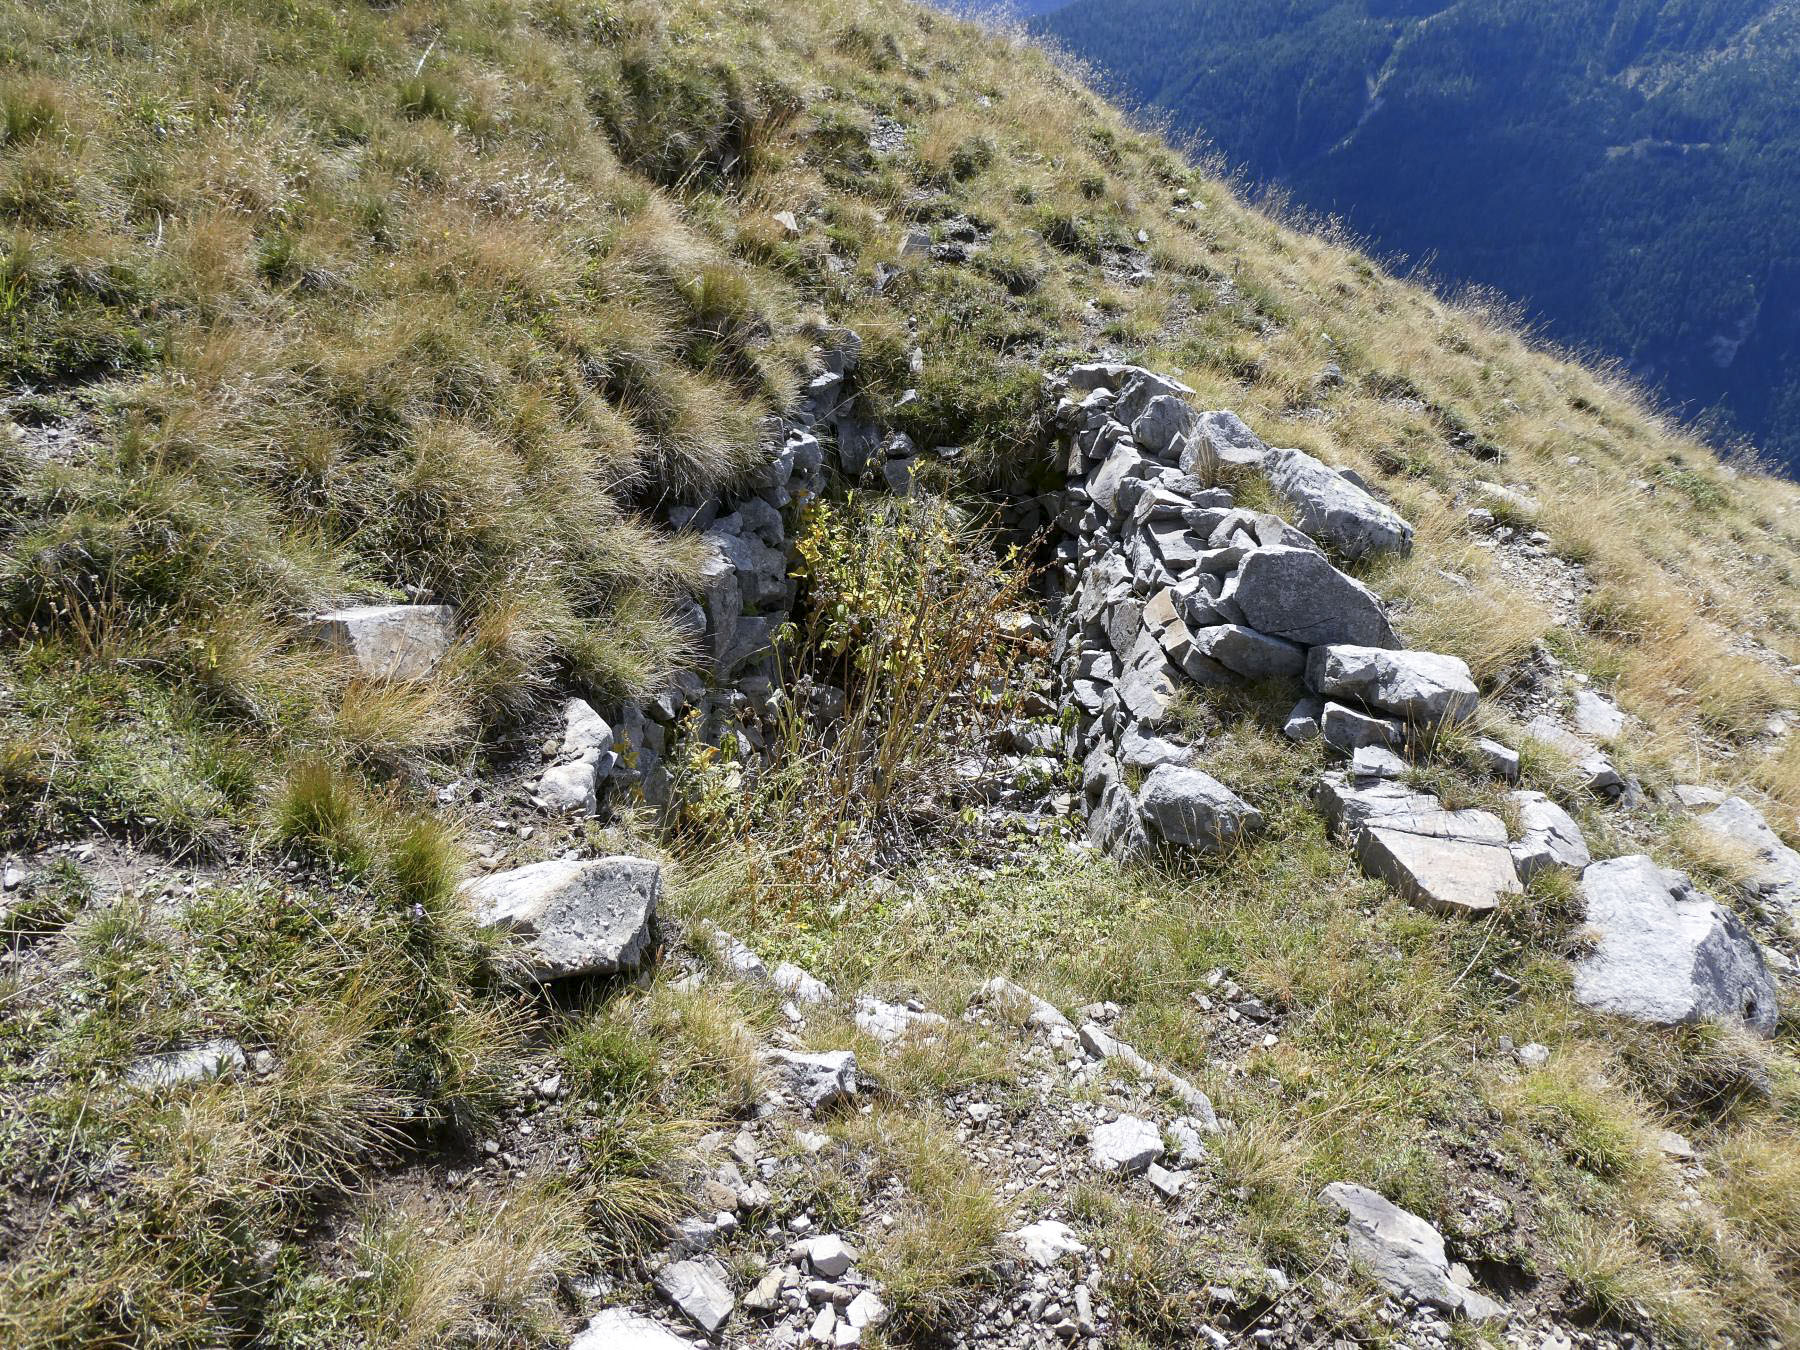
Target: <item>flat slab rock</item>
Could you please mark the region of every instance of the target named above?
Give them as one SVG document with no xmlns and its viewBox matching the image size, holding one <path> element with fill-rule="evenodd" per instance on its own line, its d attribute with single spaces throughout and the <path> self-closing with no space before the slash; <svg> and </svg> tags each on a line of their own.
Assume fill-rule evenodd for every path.
<svg viewBox="0 0 1800 1350">
<path fill-rule="evenodd" d="M 1384 879 L 1394 891 L 1418 906 L 1443 914 L 1479 917 L 1497 909 L 1505 897 L 1521 892 L 1516 866 L 1507 847 L 1504 823 L 1485 812 L 1441 812 L 1392 815 L 1371 821 L 1356 834 L 1356 856 L 1365 873 Z"/>
<path fill-rule="evenodd" d="M 1578 892 L 1587 927 L 1597 940 L 1593 952 L 1575 964 L 1574 996 L 1583 1006 L 1657 1025 L 1677 1025 L 1708 1021 L 1736 1022 L 1766 1039 L 1774 1035 L 1778 1014 L 1775 987 L 1758 944 L 1737 917 L 1694 888 L 1683 874 L 1664 871 L 1645 855 L 1630 855 L 1590 865 L 1583 873 Z"/>
<path fill-rule="evenodd" d="M 1433 728 L 1464 723 L 1477 711 L 1480 696 L 1468 666 L 1458 658 L 1434 653 L 1341 644 L 1315 647 L 1307 654 L 1306 679 L 1308 687 L 1321 696 L 1337 699 L 1352 698 L 1415 727 Z"/>
<path fill-rule="evenodd" d="M 453 609 L 443 605 L 373 605 L 347 608 L 316 615 L 306 623 L 306 631 L 311 637 L 350 656 L 363 675 L 377 679 L 408 681 L 424 678 L 433 672 L 451 648 L 455 635 Z"/>
<path fill-rule="evenodd" d="M 647 1315 L 625 1308 L 610 1308 L 597 1313 L 570 1344 L 569 1350 L 692 1350 L 691 1343 L 669 1331 Z"/>
<path fill-rule="evenodd" d="M 657 1293 L 708 1334 L 716 1333 L 729 1317 L 735 1304 L 726 1269 L 720 1262 L 710 1258 L 694 1258 L 669 1264 L 656 1273 L 654 1281 Z"/>
<path fill-rule="evenodd" d="M 551 860 L 468 881 L 464 887 L 480 923 L 504 928 L 523 937 L 529 976 L 546 982 L 585 974 L 608 974 L 635 967 L 647 951 L 661 889 L 662 868 L 659 863 L 627 856 L 616 856 L 593 860 Z"/>
<path fill-rule="evenodd" d="M 1363 1268 L 1392 1291 L 1408 1300 L 1479 1320 L 1504 1315 L 1505 1308 L 1455 1280 L 1441 1233 L 1431 1224 L 1364 1187 L 1341 1182 L 1325 1186 L 1320 1200 L 1344 1214 L 1348 1252 L 1352 1264 Z"/>
</svg>

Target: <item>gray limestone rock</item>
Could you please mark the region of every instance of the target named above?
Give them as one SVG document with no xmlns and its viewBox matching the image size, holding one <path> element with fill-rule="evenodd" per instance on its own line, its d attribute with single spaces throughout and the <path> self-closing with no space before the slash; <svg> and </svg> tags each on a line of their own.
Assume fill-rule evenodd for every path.
<svg viewBox="0 0 1800 1350">
<path fill-rule="evenodd" d="M 1361 828 L 1355 840 L 1357 858 L 1365 873 L 1382 878 L 1399 894 L 1416 905 L 1439 913 L 1478 917 L 1494 911 L 1505 896 L 1521 892 L 1513 857 L 1505 845 L 1505 824 L 1485 812 L 1440 812 L 1382 817 Z"/>
<path fill-rule="evenodd" d="M 1549 717 L 1539 715 L 1527 725 L 1526 732 L 1531 738 L 1567 757 L 1574 763 L 1586 787 L 1597 795 L 1610 796 L 1617 794 L 1624 787 L 1624 781 L 1608 757 L 1593 745 L 1577 736 Z"/>
<path fill-rule="evenodd" d="M 1630 855 L 1590 865 L 1582 875 L 1579 892 L 1587 927 L 1597 938 L 1593 951 L 1575 964 L 1575 998 L 1585 1006 L 1658 1025 L 1678 1025 L 1710 1020 L 1739 1022 L 1764 1038 L 1773 1036 L 1778 1018 L 1776 990 L 1757 943 L 1736 917 L 1690 885 L 1682 874 L 1665 872 L 1645 855 Z"/>
<path fill-rule="evenodd" d="M 1785 844 L 1754 805 L 1739 796 L 1726 797 L 1691 787 L 1678 787 L 1676 791 L 1703 831 L 1744 858 L 1749 885 L 1761 897 L 1800 919 L 1800 853 Z"/>
<path fill-rule="evenodd" d="M 1218 781 L 1196 769 L 1164 764 L 1149 773 L 1137 801 L 1146 827 L 1167 844 L 1209 852 L 1227 851 L 1260 831 L 1264 823 L 1261 814 Z"/>
<path fill-rule="evenodd" d="M 182 1085 L 241 1071 L 246 1067 L 246 1058 L 240 1043 L 228 1038 L 220 1038 L 189 1047 L 136 1059 L 123 1072 L 123 1082 L 127 1087 L 141 1092 L 154 1093 Z"/>
<path fill-rule="evenodd" d="M 1164 1149 L 1160 1133 L 1151 1122 L 1129 1115 L 1121 1115 L 1117 1120 L 1097 1127 L 1090 1134 L 1090 1160 L 1098 1170 L 1136 1175 L 1163 1157 Z"/>
<path fill-rule="evenodd" d="M 1202 412 L 1197 424 L 1194 439 L 1205 444 L 1223 466 L 1260 468 L 1264 458 L 1269 452 L 1266 444 L 1233 412 L 1225 410 Z"/>
<path fill-rule="evenodd" d="M 1325 702 L 1319 720 L 1320 733 L 1326 743 L 1347 754 L 1368 746 L 1397 749 L 1404 744 L 1404 727 L 1393 719 L 1373 716 L 1335 702 Z"/>
<path fill-rule="evenodd" d="M 1290 740 L 1300 745 L 1319 738 L 1322 733 L 1321 723 L 1324 716 L 1325 706 L 1323 700 L 1313 697 L 1301 699 L 1290 712 L 1283 725 L 1283 734 Z"/>
<path fill-rule="evenodd" d="M 549 860 L 464 883 L 479 923 L 500 926 L 523 937 L 529 977 L 542 981 L 595 973 L 612 973 L 636 966 L 646 952 L 660 894 L 662 871 L 658 863 L 624 855 L 593 860 Z"/>
<path fill-rule="evenodd" d="M 597 808 L 597 769 L 600 752 L 593 751 L 577 759 L 549 767 L 540 778 L 537 787 L 537 796 L 552 813 L 578 812 L 592 814 Z"/>
<path fill-rule="evenodd" d="M 1356 698 L 1376 710 L 1396 717 L 1413 727 L 1432 729 L 1466 722 L 1477 710 L 1480 696 L 1467 665 L 1458 658 L 1432 653 L 1340 644 L 1314 647 L 1307 655 L 1306 676 L 1308 687 L 1326 698 Z"/>
<path fill-rule="evenodd" d="M 1396 649 L 1401 645 L 1378 598 L 1367 587 L 1338 571 L 1322 555 L 1303 549 L 1278 546 L 1256 549 L 1246 556 L 1227 591 L 1248 625 L 1261 632 L 1307 646 L 1349 644 Z"/>
<path fill-rule="evenodd" d="M 1307 651 L 1294 643 L 1238 625 L 1225 624 L 1201 629 L 1193 635 L 1194 649 L 1204 656 L 1238 675 L 1255 680 L 1299 675 L 1307 663 Z"/>
<path fill-rule="evenodd" d="M 454 641 L 454 610 L 446 605 L 373 605 L 353 607 L 320 614 L 307 621 L 306 630 L 311 637 L 351 657 L 362 674 L 371 678 L 404 681 L 420 679 L 431 674 L 449 651 Z"/>
<path fill-rule="evenodd" d="M 1560 866 L 1580 871 L 1589 865 L 1591 857 L 1580 828 L 1568 813 L 1545 795 L 1537 792 L 1516 791 L 1509 795 L 1517 810 L 1522 838 L 1510 847 L 1520 876 L 1526 882 L 1545 868 Z"/>
<path fill-rule="evenodd" d="M 1503 1310 L 1492 1301 L 1465 1288 L 1454 1278 L 1441 1233 L 1423 1219 L 1400 1208 L 1368 1188 L 1340 1182 L 1325 1186 L 1320 1200 L 1344 1213 L 1349 1258 L 1394 1292 L 1414 1302 L 1478 1318 L 1492 1316 Z"/>
<path fill-rule="evenodd" d="M 1049 1269 L 1067 1256 L 1083 1254 L 1089 1249 L 1067 1224 L 1046 1218 L 1005 1234 L 1020 1246 L 1029 1260 L 1041 1269 Z"/>
<path fill-rule="evenodd" d="M 693 1350 L 689 1342 L 673 1334 L 646 1315 L 624 1308 L 608 1308 L 596 1314 L 570 1344 L 569 1350 Z"/>
<path fill-rule="evenodd" d="M 655 1275 L 654 1283 L 658 1294 L 709 1335 L 716 1333 L 729 1317 L 735 1302 L 729 1286 L 729 1275 L 722 1263 L 710 1258 L 694 1258 L 668 1264 Z"/>
<path fill-rule="evenodd" d="M 1626 723 L 1625 714 L 1612 701 L 1590 689 L 1582 688 L 1575 693 L 1573 720 L 1575 733 L 1602 741 L 1611 740 L 1623 733 Z"/>
<path fill-rule="evenodd" d="M 1272 487 L 1294 506 L 1296 524 L 1307 534 L 1352 561 L 1384 552 L 1407 553 L 1412 547 L 1413 529 L 1397 512 L 1313 457 L 1297 450 L 1277 449 L 1263 456 L 1262 467 Z"/>
<path fill-rule="evenodd" d="M 857 1061 L 853 1052 L 848 1050 L 809 1054 L 777 1050 L 767 1054 L 788 1088 L 810 1110 L 816 1111 L 854 1097 L 859 1086 Z"/>
</svg>

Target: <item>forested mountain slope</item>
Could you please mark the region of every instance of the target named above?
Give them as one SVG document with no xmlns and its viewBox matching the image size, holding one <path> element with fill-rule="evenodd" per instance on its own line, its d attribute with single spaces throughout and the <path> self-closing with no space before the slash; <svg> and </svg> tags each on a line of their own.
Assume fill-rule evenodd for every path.
<svg viewBox="0 0 1800 1350">
<path fill-rule="evenodd" d="M 1378 250 L 1426 261 L 1442 279 L 1489 284 L 1522 301 L 1557 340 L 1614 354 L 1691 415 L 1711 414 L 1785 462 L 1800 456 L 1800 256 L 1792 223 L 1800 201 L 1800 105 L 1792 79 L 1800 64 L 1800 7 L 1783 0 L 1586 0 L 1546 5 L 1530 0 L 1348 0 L 1293 0 L 1249 6 L 1222 0 L 1079 0 L 1038 21 L 1039 29 L 1104 71 L 1133 99 L 1168 111 L 1177 130 L 1200 135 L 1254 178 L 1284 186 L 1303 207 L 1341 215 Z"/>
</svg>

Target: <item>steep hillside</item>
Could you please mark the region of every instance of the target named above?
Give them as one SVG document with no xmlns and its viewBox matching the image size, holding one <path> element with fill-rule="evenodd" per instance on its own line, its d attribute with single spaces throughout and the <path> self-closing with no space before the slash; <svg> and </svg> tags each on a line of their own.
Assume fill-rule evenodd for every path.
<svg viewBox="0 0 1800 1350">
<path fill-rule="evenodd" d="M 1800 336 L 1800 297 L 1786 223 L 1800 198 L 1800 153 L 1789 73 L 1800 58 L 1800 16 L 1791 5 L 1758 0 L 1704 6 L 1595 0 L 1552 6 L 1496 0 L 1396 5 L 1328 0 L 1283 5 L 1177 4 L 1162 0 L 1079 0 L 1040 21 L 1043 31 L 1108 73 L 1136 101 L 1169 111 L 1176 129 L 1208 139 L 1235 167 L 1289 190 L 1296 205 L 1341 216 L 1380 250 L 1428 260 L 1441 278 L 1493 286 L 1518 299 L 1559 341 L 1616 355 L 1675 403 L 1791 464 L 1800 456 L 1800 400 L 1791 373 Z"/>
<path fill-rule="evenodd" d="M 0 1342 L 34 1346 L 678 1345 L 1121 1345 L 1392 1343 L 1772 1344 L 1800 1338 L 1796 1033 L 1800 794 L 1800 493 L 1684 439 L 1617 378 L 1540 353 L 1500 316 L 1400 283 L 1351 248 L 1255 212 L 1025 45 L 919 7 L 860 0 L 448 0 L 380 7 L 287 0 L 0 0 L 0 1007 Z"/>
</svg>

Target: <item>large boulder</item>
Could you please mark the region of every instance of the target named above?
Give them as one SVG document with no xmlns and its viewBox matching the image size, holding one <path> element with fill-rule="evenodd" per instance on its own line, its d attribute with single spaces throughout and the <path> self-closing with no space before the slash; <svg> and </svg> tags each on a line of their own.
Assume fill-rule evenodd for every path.
<svg viewBox="0 0 1800 1350">
<path fill-rule="evenodd" d="M 1773 1036 L 1777 1021 L 1776 989 L 1758 945 L 1737 918 L 1691 885 L 1683 874 L 1666 872 L 1645 855 L 1631 855 L 1590 865 L 1582 875 L 1579 892 L 1587 926 L 1596 941 L 1590 954 L 1575 964 L 1574 994 L 1584 1006 L 1658 1025 L 1679 1025 L 1713 1020 L 1740 1023 L 1763 1037 Z"/>
<path fill-rule="evenodd" d="M 306 630 L 311 637 L 351 657 L 361 674 L 371 678 L 404 681 L 424 678 L 434 671 L 454 644 L 454 610 L 446 605 L 373 605 L 348 608 L 320 614 L 307 621 Z"/>
<path fill-rule="evenodd" d="M 637 966 L 647 950 L 661 887 L 661 865 L 626 855 L 592 860 L 554 860 L 523 866 L 464 884 L 479 923 L 502 927 L 524 938 L 528 974 L 535 980 L 548 981 L 585 974 L 612 973 Z"/>
<path fill-rule="evenodd" d="M 1455 1280 L 1442 1235 L 1427 1221 L 1396 1206 L 1377 1193 L 1362 1186 L 1339 1182 L 1325 1186 L 1320 1200 L 1345 1214 L 1347 1250 L 1352 1264 L 1363 1269 L 1396 1294 L 1415 1302 L 1480 1320 L 1503 1313 L 1502 1307 Z"/>
<path fill-rule="evenodd" d="M 1366 587 L 1339 571 L 1317 552 L 1279 545 L 1250 551 L 1225 591 L 1250 628 L 1306 646 L 1348 644 L 1393 649 L 1402 646 L 1378 598 Z"/>
<path fill-rule="evenodd" d="M 1272 487 L 1294 506 L 1295 523 L 1313 538 L 1352 560 L 1387 552 L 1409 553 L 1413 539 L 1413 528 L 1399 514 L 1342 475 L 1302 451 L 1277 448 L 1262 456 L 1262 467 Z"/>
<path fill-rule="evenodd" d="M 1396 651 L 1376 647 L 1339 644 L 1315 647 L 1308 653 L 1306 669 L 1307 686 L 1326 698 L 1357 698 L 1371 707 L 1397 717 L 1410 726 L 1429 729 L 1466 722 L 1478 710 L 1479 694 L 1467 665 L 1456 657 L 1421 651 Z"/>
<path fill-rule="evenodd" d="M 1144 827 L 1170 845 L 1210 852 L 1226 851 L 1260 831 L 1264 822 L 1260 813 L 1216 780 L 1196 769 L 1166 763 L 1150 772 L 1137 798 Z"/>
</svg>

